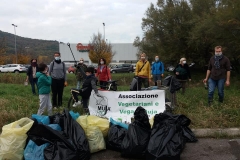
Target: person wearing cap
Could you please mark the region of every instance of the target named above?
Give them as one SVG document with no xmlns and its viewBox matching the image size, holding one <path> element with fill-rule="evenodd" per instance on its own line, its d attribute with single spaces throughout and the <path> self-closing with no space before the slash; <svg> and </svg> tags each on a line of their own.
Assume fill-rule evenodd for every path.
<svg viewBox="0 0 240 160">
<path fill-rule="evenodd" d="M 83 103 L 83 107 L 85 111 L 85 113 L 89 113 L 88 105 L 88 101 L 89 101 L 92 90 L 94 90 L 95 94 L 99 97 L 103 97 L 98 93 L 98 90 L 96 86 L 96 82 L 97 80 L 94 74 L 94 68 L 92 67 L 88 67 L 85 72 L 84 72 L 82 68 L 80 68 L 80 71 L 83 76 L 84 81 L 83 82 L 81 89 L 71 89 L 71 93 L 73 98 L 75 102 L 73 105 L 74 108 L 82 103 Z M 82 98 L 82 102 L 78 100 L 78 96 L 79 94 Z"/>
<path fill-rule="evenodd" d="M 156 87 L 157 85 L 157 81 L 160 80 L 161 80 L 164 75 L 164 66 L 163 61 L 162 63 L 159 59 L 159 56 L 155 56 L 155 61 L 152 65 L 152 74 L 155 85 Z"/>
<path fill-rule="evenodd" d="M 184 94 L 186 89 L 186 83 L 188 80 L 191 81 L 191 76 L 188 64 L 187 63 L 186 58 L 182 57 L 184 58 L 181 58 L 179 64 L 178 63 L 173 72 L 175 73 L 177 80 L 181 83 L 182 87 L 182 94 Z"/>
<path fill-rule="evenodd" d="M 79 63 L 75 66 L 76 68 L 75 73 L 77 81 L 77 85 L 76 89 L 80 89 L 81 84 L 83 81 L 83 75 L 81 73 L 80 68 L 85 72 L 87 68 L 87 67 L 84 63 L 84 59 L 82 58 L 81 57 Z"/>
</svg>

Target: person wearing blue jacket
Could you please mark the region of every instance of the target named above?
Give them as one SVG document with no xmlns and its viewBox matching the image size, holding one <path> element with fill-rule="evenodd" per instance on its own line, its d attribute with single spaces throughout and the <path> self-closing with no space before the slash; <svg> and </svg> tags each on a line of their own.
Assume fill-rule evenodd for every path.
<svg viewBox="0 0 240 160">
<path fill-rule="evenodd" d="M 37 113 L 38 115 L 42 115 L 44 112 L 46 108 L 49 116 L 52 115 L 52 106 L 50 94 L 51 89 L 52 79 L 50 75 L 49 77 L 48 69 L 47 65 L 43 63 L 41 63 L 37 66 L 39 67 L 39 72 L 36 73 L 36 76 L 38 79 L 37 85 L 38 89 L 39 97 L 40 101 L 40 105 Z"/>
<path fill-rule="evenodd" d="M 162 63 L 159 59 L 159 56 L 155 56 L 155 61 L 152 65 L 152 74 L 154 82 L 155 82 L 155 86 L 157 86 L 157 80 L 161 80 L 164 75 L 164 66 L 163 61 Z"/>
</svg>

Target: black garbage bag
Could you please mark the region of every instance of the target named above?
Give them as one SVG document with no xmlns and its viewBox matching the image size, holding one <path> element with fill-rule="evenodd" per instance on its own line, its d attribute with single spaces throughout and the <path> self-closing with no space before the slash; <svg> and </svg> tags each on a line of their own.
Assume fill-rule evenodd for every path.
<svg viewBox="0 0 240 160">
<path fill-rule="evenodd" d="M 121 155 L 124 157 L 143 158 L 145 158 L 146 151 L 150 137 L 151 131 L 151 127 L 149 121 L 149 119 L 147 113 L 145 109 L 141 107 L 139 107 L 135 110 L 134 115 L 134 122 L 130 124 L 126 135 L 124 139 L 123 140 L 121 147 Z"/>
<path fill-rule="evenodd" d="M 170 113 L 161 113 L 156 115 L 155 114 L 153 128 L 152 127 L 151 137 L 148 145 L 147 152 L 147 160 L 178 160 L 180 159 L 180 155 L 182 152 L 187 141 L 188 142 L 196 142 L 197 140 L 193 133 L 192 132 L 188 127 L 191 121 L 186 116 L 182 115 L 174 115 Z"/>
<path fill-rule="evenodd" d="M 107 141 L 106 143 L 107 149 L 115 150 L 117 151 L 121 151 L 121 145 L 124 138 L 127 132 L 127 129 L 124 128 L 118 125 L 114 125 L 111 123 L 110 122 L 110 127 L 108 133 Z"/>
<path fill-rule="evenodd" d="M 28 133 L 28 137 L 33 141 L 39 146 L 46 143 L 49 143 L 50 145 L 44 149 L 44 158 L 47 160 L 58 160 L 62 159 L 73 160 L 78 159 L 78 156 L 76 148 L 72 145 L 70 141 L 60 132 L 55 130 L 48 126 L 41 124 L 37 124 L 30 129 Z"/>
<path fill-rule="evenodd" d="M 58 118 L 54 118 L 57 119 L 60 124 L 59 124 L 63 131 L 58 131 L 54 130 L 50 127 L 40 124 L 36 124 L 30 129 L 28 133 L 28 137 L 38 145 L 41 145 L 45 143 L 50 143 L 50 145 L 44 149 L 44 158 L 47 160 L 77 160 L 81 159 L 82 160 L 89 160 L 90 158 L 90 154 L 89 145 L 84 131 L 80 125 L 73 119 L 67 110 L 63 110 L 65 111 L 60 115 L 57 115 Z M 50 120 L 51 122 L 51 117 Z"/>
<path fill-rule="evenodd" d="M 173 93 L 181 89 L 182 87 L 180 82 L 173 76 L 168 76 L 163 80 L 163 84 L 164 86 L 168 86 L 171 88 L 169 88 L 171 93 Z"/>
</svg>

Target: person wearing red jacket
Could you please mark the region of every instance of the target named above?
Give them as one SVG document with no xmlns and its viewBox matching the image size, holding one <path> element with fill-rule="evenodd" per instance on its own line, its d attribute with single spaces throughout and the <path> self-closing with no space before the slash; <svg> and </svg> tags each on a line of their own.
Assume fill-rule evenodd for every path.
<svg viewBox="0 0 240 160">
<path fill-rule="evenodd" d="M 107 82 L 110 81 L 111 81 L 111 77 L 110 70 L 107 66 L 106 64 L 106 60 L 104 58 L 100 58 L 102 59 L 99 59 L 98 66 L 98 68 L 95 76 L 97 77 L 100 84 L 101 89 L 106 89 L 107 85 Z"/>
</svg>

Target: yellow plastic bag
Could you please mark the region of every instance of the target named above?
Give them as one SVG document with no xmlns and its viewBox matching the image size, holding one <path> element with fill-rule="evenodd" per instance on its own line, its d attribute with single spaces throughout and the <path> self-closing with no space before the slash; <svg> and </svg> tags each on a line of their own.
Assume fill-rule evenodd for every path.
<svg viewBox="0 0 240 160">
<path fill-rule="evenodd" d="M 151 129 L 153 127 L 154 119 L 154 115 L 149 121 L 149 122 L 151 126 Z"/>
<path fill-rule="evenodd" d="M 76 120 L 81 126 L 84 130 L 86 134 L 87 122 L 87 115 L 83 115 L 85 116 L 79 116 Z"/>
<path fill-rule="evenodd" d="M 87 118 L 87 122 L 89 126 L 95 126 L 99 127 L 100 131 L 101 130 L 104 137 L 107 137 L 108 132 L 109 128 L 109 121 L 106 119 L 101 118 L 93 115 L 89 115 Z"/>
<path fill-rule="evenodd" d="M 101 131 L 98 127 L 94 126 L 88 126 L 86 131 L 86 135 L 89 143 L 90 153 L 98 152 L 98 151 L 106 149 L 106 146 L 105 141 L 103 137 L 103 135 Z"/>
<path fill-rule="evenodd" d="M 19 120 L 9 124 L 2 127 L 2 133 L 0 136 L 0 160 L 22 160 L 23 158 L 24 147 L 25 147 L 27 136 L 27 132 L 32 126 L 34 121 L 28 118 L 23 118 Z"/>
<path fill-rule="evenodd" d="M 89 122 L 91 119 L 91 122 L 94 117 L 95 119 L 95 117 L 85 116 L 79 116 L 76 120 L 82 127 L 83 128 L 89 143 L 90 153 L 92 153 L 97 152 L 101 150 L 106 149 L 106 146 L 102 131 L 101 131 L 99 127 L 97 126 L 92 125 L 94 123 L 91 123 L 91 125 L 89 125 Z M 90 117 L 90 119 L 89 121 L 89 117 Z"/>
</svg>

